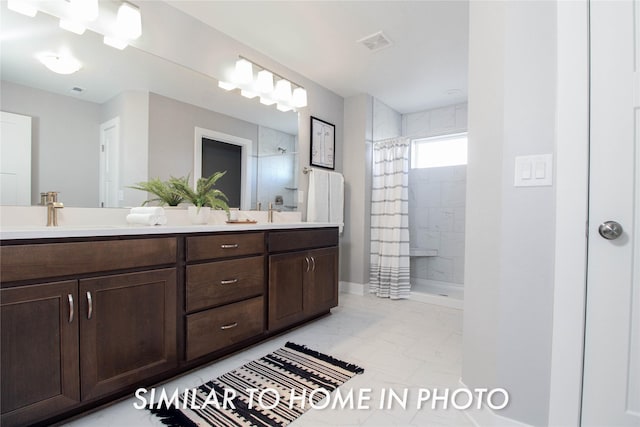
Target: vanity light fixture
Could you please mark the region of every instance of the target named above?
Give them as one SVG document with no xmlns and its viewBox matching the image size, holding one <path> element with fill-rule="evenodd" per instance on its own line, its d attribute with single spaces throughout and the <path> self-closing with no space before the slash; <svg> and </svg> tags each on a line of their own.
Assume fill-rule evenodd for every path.
<svg viewBox="0 0 640 427">
<path fill-rule="evenodd" d="M 35 17 L 38 11 L 38 10 L 31 2 L 24 0 L 8 0 L 7 7 L 11 10 L 18 13 L 31 17 Z"/>
<path fill-rule="evenodd" d="M 59 26 L 64 29 L 80 35 L 85 32 L 87 23 L 94 21 L 98 18 L 99 12 L 98 0 L 67 0 L 68 16 L 60 18 Z"/>
<path fill-rule="evenodd" d="M 8 0 L 7 5 L 8 9 L 31 17 L 35 16 L 39 11 L 59 19 L 59 26 L 64 29 L 80 35 L 84 33 L 87 28 L 104 36 L 104 43 L 118 49 L 125 49 L 132 40 L 138 39 L 142 33 L 142 21 L 139 7 L 127 1 L 115 2 L 100 2 L 96 0 L 68 0 L 46 1 L 24 0 Z"/>
<path fill-rule="evenodd" d="M 76 73 L 81 67 L 81 63 L 76 59 L 70 55 L 50 53 L 45 53 L 38 56 L 38 59 L 50 70 L 56 73 L 66 75 Z"/>
<path fill-rule="evenodd" d="M 306 107 L 307 105 L 307 92 L 303 87 L 282 77 L 260 65 L 241 56 L 235 63 L 235 67 L 228 81 L 219 81 L 218 86 L 223 89 L 229 91 L 236 89 L 240 89 L 240 94 L 249 99 L 259 97 L 260 103 L 268 106 L 277 104 L 276 108 L 284 112 Z"/>
</svg>

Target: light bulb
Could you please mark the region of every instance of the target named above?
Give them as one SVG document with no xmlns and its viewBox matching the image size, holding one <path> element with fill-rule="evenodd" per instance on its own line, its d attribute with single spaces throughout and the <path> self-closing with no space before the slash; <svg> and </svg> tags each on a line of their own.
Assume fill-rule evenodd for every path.
<svg viewBox="0 0 640 427">
<path fill-rule="evenodd" d="M 292 96 L 292 103 L 294 107 L 299 108 L 306 107 L 307 105 L 307 92 L 304 88 L 300 87 L 299 87 L 295 89 L 294 90 Z"/>
<path fill-rule="evenodd" d="M 117 16 L 116 25 L 118 37 L 124 39 L 131 40 L 139 38 L 142 34 L 141 25 L 141 16 L 139 8 L 127 2 L 123 2 L 118 9 Z"/>
<path fill-rule="evenodd" d="M 66 75 L 76 73 L 81 67 L 81 63 L 76 59 L 70 55 L 66 55 L 50 53 L 46 53 L 39 56 L 38 59 L 50 70 L 56 73 Z"/>
<path fill-rule="evenodd" d="M 257 74 L 256 88 L 259 92 L 267 94 L 273 92 L 274 88 L 273 79 L 273 75 L 270 71 L 266 70 L 262 70 Z"/>
<path fill-rule="evenodd" d="M 236 61 L 235 70 L 233 78 L 235 83 L 246 85 L 253 81 L 253 70 L 252 63 L 242 58 Z"/>
<path fill-rule="evenodd" d="M 282 79 L 276 83 L 275 91 L 274 92 L 276 100 L 281 103 L 290 103 L 292 95 L 291 90 L 291 84 L 288 80 Z"/>
</svg>

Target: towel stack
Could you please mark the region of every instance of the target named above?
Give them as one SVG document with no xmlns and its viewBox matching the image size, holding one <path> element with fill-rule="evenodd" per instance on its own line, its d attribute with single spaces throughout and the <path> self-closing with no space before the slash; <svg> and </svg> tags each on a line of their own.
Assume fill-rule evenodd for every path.
<svg viewBox="0 0 640 427">
<path fill-rule="evenodd" d="M 145 225 L 165 225 L 167 221 L 163 207 L 133 207 L 130 211 L 126 218 L 128 224 Z"/>
</svg>

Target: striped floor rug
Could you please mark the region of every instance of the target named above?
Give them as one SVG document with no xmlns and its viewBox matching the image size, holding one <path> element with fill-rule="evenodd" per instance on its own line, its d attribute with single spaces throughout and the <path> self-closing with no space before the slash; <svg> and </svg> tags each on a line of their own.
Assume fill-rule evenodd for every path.
<svg viewBox="0 0 640 427">
<path fill-rule="evenodd" d="M 187 390 L 180 394 L 180 399 L 155 405 L 151 403 L 148 409 L 162 420 L 164 425 L 180 427 L 207 426 L 286 426 L 312 407 L 320 407 L 319 402 L 331 392 L 357 374 L 364 372 L 362 368 L 288 341 L 284 347 L 257 360 L 253 361 L 204 384 L 191 391 Z"/>
</svg>

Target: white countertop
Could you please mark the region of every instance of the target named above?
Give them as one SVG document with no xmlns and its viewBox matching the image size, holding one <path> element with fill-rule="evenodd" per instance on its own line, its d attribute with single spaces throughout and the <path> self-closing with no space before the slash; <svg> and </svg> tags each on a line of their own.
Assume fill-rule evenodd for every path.
<svg viewBox="0 0 640 427">
<path fill-rule="evenodd" d="M 36 239 L 57 238 L 115 236 L 150 235 L 193 233 L 226 232 L 262 230 L 279 230 L 307 228 L 337 227 L 342 224 L 330 223 L 319 223 L 297 222 L 295 223 L 271 223 L 237 224 L 195 225 L 136 226 L 132 225 L 78 226 L 60 226 L 56 227 L 36 226 L 26 226 L 4 227 L 0 228 L 0 240 Z"/>
</svg>

